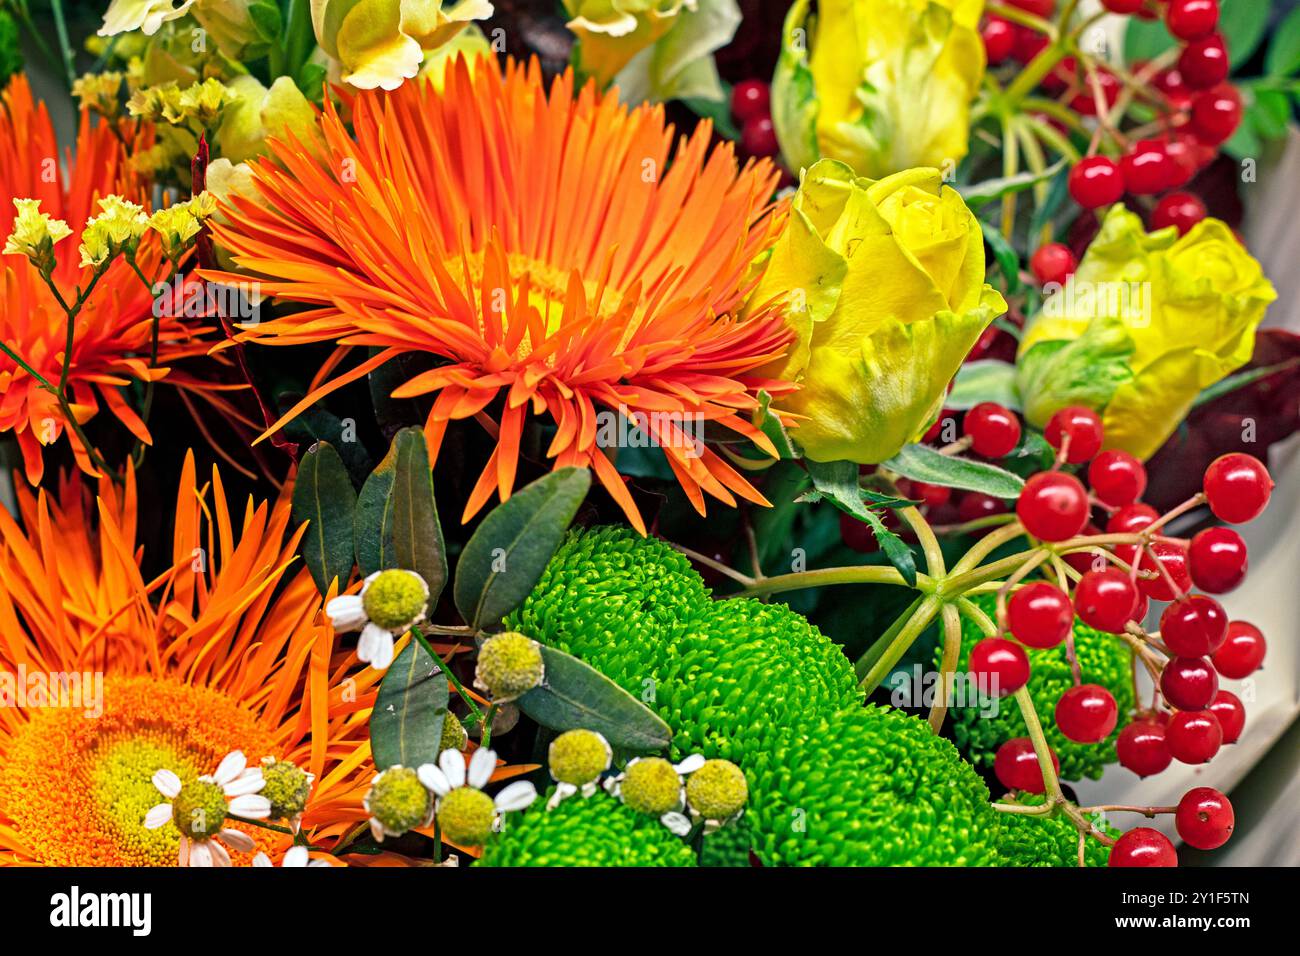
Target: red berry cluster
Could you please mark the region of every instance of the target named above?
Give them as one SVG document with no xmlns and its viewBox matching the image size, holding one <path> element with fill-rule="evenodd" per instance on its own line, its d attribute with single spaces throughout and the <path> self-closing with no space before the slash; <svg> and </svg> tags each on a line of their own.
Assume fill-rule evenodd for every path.
<svg viewBox="0 0 1300 956">
<path fill-rule="evenodd" d="M 1219 686 L 1219 678 L 1244 679 L 1261 665 L 1266 647 L 1261 632 L 1246 621 L 1231 621 L 1215 597 L 1239 586 L 1247 571 L 1247 547 L 1239 533 L 1221 524 L 1204 529 L 1187 541 L 1162 533 L 1168 521 L 1204 502 L 1217 519 L 1232 525 L 1254 519 L 1266 508 L 1273 485 L 1265 466 L 1252 456 L 1237 453 L 1221 456 L 1206 469 L 1202 493 L 1163 516 L 1141 501 L 1148 479 L 1142 462 L 1121 450 L 1102 450 L 1104 431 L 1099 415 L 1084 407 L 1070 407 L 1055 413 L 1043 433 L 1057 454 L 1054 468 L 1029 476 L 1015 505 L 1016 515 L 1025 531 L 1074 567 L 1072 590 L 1063 572 L 1054 580 L 1019 581 L 1038 564 L 1026 564 L 999 592 L 998 625 L 1007 637 L 987 637 L 972 648 L 969 667 L 982 686 L 1008 695 L 1031 679 L 1027 648 L 1056 648 L 1070 637 L 1076 616 L 1089 626 L 1127 641 L 1157 686 L 1156 698 L 1117 737 L 1119 763 L 1142 777 L 1161 772 L 1175 761 L 1201 765 L 1241 735 L 1246 715 L 1240 698 Z M 1079 682 L 1058 699 L 1053 719 L 1064 737 L 1078 743 L 1099 743 L 1113 733 L 1120 716 L 1114 696 L 1103 686 Z M 1202 789 L 1188 793 L 1176 814 L 1179 832 L 1190 846 L 1220 846 L 1232 828 L 1231 807 L 1222 795 Z M 1022 425 L 1013 411 L 985 402 L 965 414 L 965 440 L 975 453 L 991 458 L 1004 457 L 1020 444 Z M 1009 789 L 1043 793 L 1045 784 L 1029 737 L 1006 741 L 995 756 L 995 775 Z M 1173 865 L 1173 846 L 1155 830 L 1139 829 L 1125 835 L 1112 852 L 1112 865 Z M 1165 602 L 1158 635 L 1142 629 L 1150 601 Z M 1105 514 L 1105 532 L 1093 523 L 1094 512 Z"/>
<path fill-rule="evenodd" d="M 743 150 L 747 155 L 755 157 L 775 157 L 781 152 L 771 116 L 770 101 L 770 86 L 761 80 L 745 80 L 733 86 L 731 101 L 731 112 L 734 119 L 740 126 L 741 132 L 740 142 Z"/>
</svg>

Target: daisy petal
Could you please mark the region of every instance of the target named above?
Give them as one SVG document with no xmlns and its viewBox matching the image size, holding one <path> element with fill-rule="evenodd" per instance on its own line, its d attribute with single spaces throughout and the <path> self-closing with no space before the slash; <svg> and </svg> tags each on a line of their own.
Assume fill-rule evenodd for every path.
<svg viewBox="0 0 1300 956">
<path fill-rule="evenodd" d="M 263 789 L 265 783 L 262 769 L 260 767 L 247 769 L 232 781 L 223 787 L 223 791 L 227 797 L 233 797 L 256 793 Z"/>
<path fill-rule="evenodd" d="M 143 824 L 146 829 L 156 829 L 164 825 L 173 818 L 172 804 L 164 803 L 155 806 L 148 811 L 144 819 Z"/>
<path fill-rule="evenodd" d="M 326 604 L 325 611 L 335 631 L 351 631 L 360 630 L 367 623 L 367 617 L 361 596 L 345 595 L 334 598 Z"/>
<path fill-rule="evenodd" d="M 189 854 L 189 865 L 192 867 L 213 867 L 212 853 L 210 847 L 210 841 L 205 840 L 203 841 L 194 841 L 190 847 Z"/>
<path fill-rule="evenodd" d="M 236 797 L 230 801 L 229 807 L 232 814 L 250 819 L 264 819 L 269 816 L 271 807 L 269 799 L 260 795 L 245 795 Z"/>
<path fill-rule="evenodd" d="M 179 839 L 178 856 L 178 865 L 181 867 L 189 867 L 191 848 L 191 842 L 187 837 L 183 836 Z"/>
<path fill-rule="evenodd" d="M 488 782 L 496 766 L 496 755 L 494 751 L 479 748 L 470 759 L 468 770 L 468 782 L 471 787 L 482 789 Z"/>
<path fill-rule="evenodd" d="M 689 756 L 675 766 L 676 771 L 681 774 L 690 774 L 701 768 L 706 761 L 703 755 L 699 754 L 694 754 Z"/>
<path fill-rule="evenodd" d="M 252 837 L 242 831 L 231 828 L 225 828 L 220 831 L 220 837 L 225 844 L 235 851 L 247 853 L 255 850 L 256 844 Z"/>
<path fill-rule="evenodd" d="M 212 866 L 220 868 L 226 868 L 231 867 L 232 863 L 230 856 L 224 847 L 219 843 L 214 840 L 207 841 L 212 857 Z"/>
<path fill-rule="evenodd" d="M 673 833 L 678 836 L 684 836 L 690 832 L 691 826 L 689 819 L 683 814 L 678 812 L 670 812 L 661 816 L 660 820 L 663 825 Z"/>
<path fill-rule="evenodd" d="M 495 796 L 494 803 L 496 809 L 501 812 L 513 812 L 525 809 L 537 799 L 537 793 L 533 783 L 526 781 L 516 781 L 506 787 Z"/>
<path fill-rule="evenodd" d="M 155 787 L 168 799 L 173 799 L 181 792 L 182 784 L 178 776 L 170 770 L 160 769 L 153 774 L 152 781 Z"/>
<path fill-rule="evenodd" d="M 446 776 L 441 769 L 433 764 L 424 764 L 417 769 L 417 775 L 420 781 L 425 787 L 441 797 L 446 795 L 452 789 Z"/>
<path fill-rule="evenodd" d="M 306 867 L 309 862 L 309 852 L 305 846 L 295 845 L 286 851 L 282 863 L 282 867 Z"/>
<path fill-rule="evenodd" d="M 447 749 L 440 754 L 438 762 L 440 768 L 447 779 L 449 788 L 454 789 L 465 785 L 466 769 L 465 757 L 460 752 L 453 749 Z"/>
<path fill-rule="evenodd" d="M 263 852 L 259 852 L 252 858 L 252 866 L 257 867 L 272 867 L 273 865 L 268 856 Z"/>
<path fill-rule="evenodd" d="M 213 776 L 213 781 L 223 787 L 241 775 L 247 766 L 246 758 L 241 751 L 232 751 L 222 760 Z"/>
</svg>

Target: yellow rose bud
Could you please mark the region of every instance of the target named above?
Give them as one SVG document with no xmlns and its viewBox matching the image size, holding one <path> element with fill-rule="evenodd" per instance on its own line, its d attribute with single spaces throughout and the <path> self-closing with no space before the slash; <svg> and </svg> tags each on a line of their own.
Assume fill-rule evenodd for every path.
<svg viewBox="0 0 1300 956">
<path fill-rule="evenodd" d="M 950 172 L 968 151 L 970 105 L 980 87 L 987 59 L 977 28 L 984 0 L 822 0 L 811 17 L 809 0 L 796 0 L 785 21 L 782 52 L 772 86 L 772 118 L 783 152 L 793 169 L 805 168 L 820 158 L 842 159 L 863 175 L 878 178 L 913 166 L 934 166 Z"/>
<path fill-rule="evenodd" d="M 924 432 L 939 411 L 950 380 L 985 328 L 1007 308 L 1001 296 L 984 282 L 985 262 L 981 227 L 956 191 L 943 185 L 937 169 L 912 169 L 875 181 L 856 177 L 844 163 L 824 159 L 805 172 L 786 229 L 776 243 L 750 307 L 782 298 L 797 339 L 785 359 L 761 373 L 800 383 L 800 390 L 782 401 L 783 410 L 804 416 L 790 433 L 811 460 L 880 463 Z"/>
<path fill-rule="evenodd" d="M 47 277 L 52 271 L 56 263 L 53 250 L 55 244 L 71 235 L 72 231 L 64 221 L 55 219 L 40 211 L 40 200 L 14 198 L 13 203 L 17 211 L 10 234 L 3 249 L 3 255 L 14 254 L 25 256 Z"/>
<path fill-rule="evenodd" d="M 417 75 L 426 52 L 436 49 L 450 40 L 470 22 L 492 16 L 493 8 L 488 0 L 462 0 L 447 4 L 439 0 L 317 0 L 311 4 L 313 25 L 320 49 L 338 63 L 341 79 L 359 89 L 394 89 L 404 81 Z"/>
<path fill-rule="evenodd" d="M 1183 419 L 1200 393 L 1247 362 L 1253 353 L 1255 332 L 1276 292 L 1260 266 L 1223 222 L 1206 218 L 1181 238 L 1173 227 L 1148 234 L 1137 215 L 1119 206 L 1113 207 L 1069 283 L 1045 302 L 1042 310 L 1027 326 L 1019 350 L 1019 382 L 1028 421 L 1041 426 L 1056 411 L 1070 404 L 1085 404 L 1102 412 L 1106 447 L 1122 449 L 1144 459 L 1153 455 Z"/>
</svg>

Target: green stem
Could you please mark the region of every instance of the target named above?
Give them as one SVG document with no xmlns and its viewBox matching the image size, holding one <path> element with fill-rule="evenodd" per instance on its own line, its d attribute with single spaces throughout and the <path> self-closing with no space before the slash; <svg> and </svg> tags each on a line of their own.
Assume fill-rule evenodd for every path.
<svg viewBox="0 0 1300 956">
<path fill-rule="evenodd" d="M 493 721 L 495 717 L 498 705 L 494 700 L 489 705 L 481 726 L 480 741 L 480 746 L 484 749 L 490 748 Z"/>
<path fill-rule="evenodd" d="M 1033 745 L 1042 773 L 1049 804 L 1054 804 L 1062 801 L 1063 797 L 1050 750 L 1028 689 L 1027 685 L 1018 689 L 1014 695 L 1027 728 L 1028 735 Z"/>
<path fill-rule="evenodd" d="M 65 17 L 62 6 L 62 0 L 50 0 L 56 33 L 59 43 L 68 90 L 71 90 L 76 80 L 75 69 L 75 54 L 71 45 Z"/>
<path fill-rule="evenodd" d="M 940 610 L 943 626 L 944 638 L 939 677 L 934 701 L 928 716 L 928 722 L 932 731 L 937 734 L 941 731 L 949 706 L 948 702 L 949 676 L 955 672 L 961 649 L 961 630 L 960 615 L 955 604 L 945 603 Z"/>
<path fill-rule="evenodd" d="M 465 723 L 472 726 L 476 723 L 482 724 L 484 715 L 453 671 L 432 646 L 420 628 L 413 628 L 411 632 L 422 647 L 436 662 L 460 697 L 471 711 L 471 715 L 466 718 Z"/>
<path fill-rule="evenodd" d="M 925 597 L 919 595 L 871 645 L 855 664 L 855 674 L 858 679 L 862 679 L 871 667 L 915 613 Z"/>
<path fill-rule="evenodd" d="M 926 596 L 914 612 L 859 683 L 867 694 L 872 693 L 890 672 L 907 650 L 933 619 L 940 606 L 940 601 L 932 596 Z"/>
<path fill-rule="evenodd" d="M 885 584 L 906 586 L 907 582 L 897 570 L 891 566 L 867 565 L 803 571 L 769 577 L 745 587 L 739 593 L 744 596 L 755 596 L 779 593 L 787 591 L 841 584 Z M 918 585 L 927 590 L 933 586 L 933 580 L 927 575 L 918 574 Z"/>
</svg>

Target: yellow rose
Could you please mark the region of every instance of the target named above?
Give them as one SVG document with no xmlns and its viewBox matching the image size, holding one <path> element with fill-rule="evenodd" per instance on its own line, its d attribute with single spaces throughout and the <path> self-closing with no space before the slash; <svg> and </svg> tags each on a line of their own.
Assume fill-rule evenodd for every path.
<svg viewBox="0 0 1300 956">
<path fill-rule="evenodd" d="M 493 6 L 486 0 L 462 0 L 444 3 L 440 0 L 311 0 L 313 28 L 320 47 L 339 67 L 341 80 L 359 89 L 394 89 L 404 81 L 417 75 L 426 53 L 449 41 L 470 22 L 492 16 Z"/>
<path fill-rule="evenodd" d="M 797 0 L 786 18 L 781 56 L 772 86 L 772 116 L 783 152 L 793 169 L 805 168 L 820 158 L 840 159 L 863 175 L 877 178 L 918 165 L 952 170 L 968 151 L 970 105 L 982 81 L 986 59 L 978 28 L 984 0 L 819 0 L 816 16 L 809 16 L 809 0 Z"/>
<path fill-rule="evenodd" d="M 1029 324 L 1020 346 L 1020 382 L 1027 420 L 1041 426 L 1058 408 L 1081 402 L 1102 411 L 1107 447 L 1123 449 L 1145 460 L 1159 448 L 1187 414 L 1199 393 L 1247 362 L 1253 354 L 1255 331 L 1276 293 L 1260 266 L 1223 222 L 1206 218 L 1180 239 L 1174 227 L 1147 234 L 1139 217 L 1118 205 L 1112 209 L 1069 284 L 1045 302 L 1041 313 Z"/>
<path fill-rule="evenodd" d="M 1007 308 L 1001 296 L 984 282 L 985 262 L 981 227 L 956 191 L 943 185 L 938 169 L 910 169 L 877 181 L 856 177 L 846 164 L 824 159 L 806 170 L 786 228 L 776 244 L 750 303 L 752 309 L 782 298 L 797 338 L 786 358 L 762 373 L 800 383 L 800 390 L 782 402 L 782 409 L 803 416 L 791 433 L 809 459 L 876 463 L 889 459 L 927 428 L 939 411 L 949 382 L 984 329 Z"/>
</svg>

